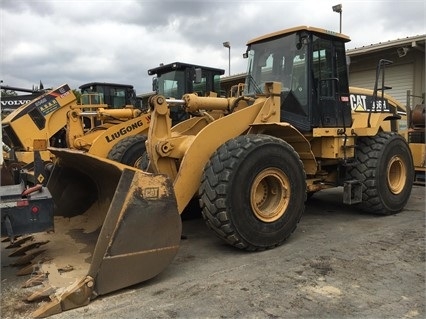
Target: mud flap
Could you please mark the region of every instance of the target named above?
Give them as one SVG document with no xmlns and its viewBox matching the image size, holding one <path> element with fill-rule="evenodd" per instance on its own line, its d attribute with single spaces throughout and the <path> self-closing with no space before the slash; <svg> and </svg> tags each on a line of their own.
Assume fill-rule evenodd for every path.
<svg viewBox="0 0 426 319">
<path fill-rule="evenodd" d="M 90 264 L 85 276 L 80 276 L 76 282 L 50 297 L 51 302 L 40 307 L 33 315 L 37 317 L 44 317 L 66 310 L 87 305 L 92 298 L 148 280 L 163 271 L 172 261 L 178 251 L 182 227 L 171 180 L 163 175 L 154 175 L 111 161 L 86 154 L 74 153 L 68 150 L 54 152 L 59 158 L 50 178 L 48 185 L 56 205 L 56 215 L 63 215 L 69 217 L 85 214 L 91 222 L 83 223 L 100 235 L 91 239 L 97 243 L 87 243 L 86 247 L 93 246 Z"/>
</svg>

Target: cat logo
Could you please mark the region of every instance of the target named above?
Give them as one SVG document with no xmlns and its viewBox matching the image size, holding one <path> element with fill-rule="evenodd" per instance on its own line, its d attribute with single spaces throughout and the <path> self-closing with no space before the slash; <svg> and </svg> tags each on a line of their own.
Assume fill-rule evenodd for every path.
<svg viewBox="0 0 426 319">
<path fill-rule="evenodd" d="M 373 110 L 371 111 L 376 112 L 380 112 L 384 111 L 389 112 L 389 107 L 386 99 L 381 100 L 383 99 L 378 98 L 374 101 L 373 97 L 371 96 L 364 95 L 358 94 L 351 94 L 350 97 L 350 102 L 351 108 L 353 111 L 360 112 Z"/>
<path fill-rule="evenodd" d="M 42 174 L 39 174 L 37 178 L 37 181 L 41 184 L 43 184 L 43 182 L 45 178 Z"/>
</svg>

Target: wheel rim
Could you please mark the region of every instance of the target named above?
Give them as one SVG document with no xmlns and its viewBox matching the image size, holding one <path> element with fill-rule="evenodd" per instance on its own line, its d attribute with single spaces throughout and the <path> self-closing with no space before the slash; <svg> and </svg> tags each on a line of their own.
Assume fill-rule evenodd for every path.
<svg viewBox="0 0 426 319">
<path fill-rule="evenodd" d="M 285 214 L 289 203 L 290 195 L 290 181 L 286 174 L 281 170 L 274 168 L 269 168 L 257 175 L 252 185 L 250 195 L 250 200 L 252 209 L 256 217 L 262 221 L 270 223 L 275 221 Z"/>
<path fill-rule="evenodd" d="M 406 183 L 407 173 L 405 164 L 403 160 L 398 156 L 393 156 L 389 162 L 387 169 L 387 177 L 388 185 L 390 189 L 393 194 L 398 194 L 402 192 Z"/>
</svg>

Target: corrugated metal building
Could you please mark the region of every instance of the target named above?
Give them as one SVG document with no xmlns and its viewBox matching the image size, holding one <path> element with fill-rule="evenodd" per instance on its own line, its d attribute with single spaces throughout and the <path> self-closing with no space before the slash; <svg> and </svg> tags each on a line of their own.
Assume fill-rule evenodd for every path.
<svg viewBox="0 0 426 319">
<path fill-rule="evenodd" d="M 347 51 L 347 55 L 350 59 L 349 72 L 349 82 L 351 86 L 357 86 L 367 88 L 373 88 L 374 84 L 377 64 L 380 59 L 385 59 L 394 62 L 385 68 L 385 84 L 393 88 L 385 92 L 391 95 L 403 104 L 412 106 L 420 103 L 424 100 L 425 90 L 425 45 L 426 35 L 420 35 L 381 43 L 374 44 L 353 49 Z M 410 91 L 410 95 L 407 101 L 407 91 Z"/>
</svg>

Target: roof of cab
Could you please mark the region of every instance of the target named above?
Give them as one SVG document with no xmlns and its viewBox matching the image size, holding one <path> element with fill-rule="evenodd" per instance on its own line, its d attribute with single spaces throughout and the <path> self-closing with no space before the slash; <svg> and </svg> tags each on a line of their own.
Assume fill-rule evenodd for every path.
<svg viewBox="0 0 426 319">
<path fill-rule="evenodd" d="M 91 83 L 86 83 L 80 86 L 79 85 L 79 89 L 83 89 L 88 88 L 91 86 L 103 86 L 124 88 L 128 88 L 133 89 L 133 85 L 127 84 L 116 83 L 102 82 L 89 82 Z"/>
<path fill-rule="evenodd" d="M 200 68 L 207 71 L 212 71 L 217 74 L 222 75 L 226 72 L 222 69 L 215 68 L 211 67 L 196 65 L 188 63 L 180 62 L 174 62 L 165 65 L 163 64 L 155 68 L 149 69 L 148 72 L 149 75 L 160 74 L 160 75 L 174 70 L 183 70 L 189 68 Z"/>
<path fill-rule="evenodd" d="M 298 26 L 291 28 L 282 30 L 270 33 L 253 39 L 247 42 L 247 45 L 253 44 L 258 42 L 262 42 L 263 40 L 281 36 L 301 31 L 305 31 L 320 34 L 329 36 L 339 38 L 345 42 L 349 42 L 350 40 L 349 36 L 336 32 L 320 28 L 308 26 Z"/>
</svg>

